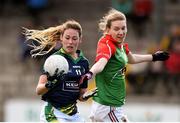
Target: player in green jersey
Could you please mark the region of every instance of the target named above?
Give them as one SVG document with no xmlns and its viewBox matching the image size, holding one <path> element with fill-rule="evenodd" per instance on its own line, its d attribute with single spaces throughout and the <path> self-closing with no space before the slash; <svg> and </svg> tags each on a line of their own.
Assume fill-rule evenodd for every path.
<svg viewBox="0 0 180 123">
<path fill-rule="evenodd" d="M 124 43 L 125 37 L 126 39 L 127 29 L 126 18 L 124 14 L 114 9 L 112 9 L 100 20 L 99 27 L 104 34 L 101 38 L 98 43 L 96 56 L 95 63 L 91 68 L 89 72 L 82 76 L 82 80 L 91 79 L 94 74 L 95 76 L 95 80 L 98 90 L 97 94 L 93 98 L 93 102 L 91 110 L 90 119 L 95 122 L 118 122 L 122 121 L 124 122 L 128 121 L 127 117 L 124 115 L 122 106 L 123 106 L 125 102 L 126 93 L 125 76 L 126 66 L 129 62 L 129 64 L 133 64 L 145 62 L 158 61 L 163 61 L 169 59 L 169 54 L 165 52 L 161 51 L 157 51 L 156 53 L 152 54 L 147 54 L 143 55 L 137 54 L 133 54 L 129 49 L 127 43 Z"/>
<path fill-rule="evenodd" d="M 89 71 L 89 64 L 88 60 L 84 57 L 83 52 L 79 50 L 79 45 L 82 40 L 82 27 L 77 21 L 73 20 L 69 20 L 61 25 L 43 30 L 33 30 L 25 29 L 25 33 L 26 37 L 29 41 L 33 41 L 39 43 L 37 44 L 33 43 L 32 55 L 35 56 L 40 55 L 44 55 L 48 53 L 55 47 L 57 42 L 60 41 L 63 47 L 54 54 L 63 56 L 67 61 L 69 65 L 69 69 L 67 73 L 63 76 L 55 74 L 56 75 L 50 76 L 46 70 L 40 75 L 38 83 L 36 89 L 37 94 L 42 96 L 42 99 L 45 103 L 42 109 L 40 117 L 40 122 L 56 122 L 54 121 L 63 122 L 84 122 L 84 119 L 80 115 L 78 111 L 77 104 L 77 100 L 85 101 L 92 96 L 96 91 L 88 93 L 87 89 L 88 85 L 87 80 L 80 82 L 81 76 L 82 75 Z"/>
</svg>

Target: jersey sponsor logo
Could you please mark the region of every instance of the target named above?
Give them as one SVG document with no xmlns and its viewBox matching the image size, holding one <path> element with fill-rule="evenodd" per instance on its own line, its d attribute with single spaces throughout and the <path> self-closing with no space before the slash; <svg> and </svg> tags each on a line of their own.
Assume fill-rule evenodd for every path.
<svg viewBox="0 0 180 123">
<path fill-rule="evenodd" d="M 124 67 L 122 68 L 115 73 L 111 80 L 111 82 L 112 82 L 114 78 L 118 75 L 124 75 L 126 71 L 126 67 Z"/>
<path fill-rule="evenodd" d="M 63 89 L 64 91 L 77 92 L 79 91 L 79 83 L 78 83 L 75 81 L 65 81 L 63 85 Z"/>
<path fill-rule="evenodd" d="M 117 72 L 120 74 L 124 74 L 126 71 L 126 67 L 124 67 Z"/>
</svg>

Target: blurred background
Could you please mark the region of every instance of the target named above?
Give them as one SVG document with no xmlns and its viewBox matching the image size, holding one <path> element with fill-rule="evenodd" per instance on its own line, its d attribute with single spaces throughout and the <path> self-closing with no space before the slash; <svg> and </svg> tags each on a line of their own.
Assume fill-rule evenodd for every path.
<svg viewBox="0 0 180 123">
<path fill-rule="evenodd" d="M 46 57 L 31 58 L 29 54 L 30 48 L 26 45 L 24 35 L 23 37 L 21 27 L 24 27 L 32 29 L 43 29 L 52 26 L 56 26 L 69 19 L 75 19 L 82 25 L 83 31 L 83 42 L 80 47 L 84 52 L 86 56 L 89 59 L 91 66 L 94 62 L 96 51 L 96 47 L 98 40 L 102 34 L 98 31 L 98 22 L 110 8 L 114 8 L 123 12 L 126 14 L 128 23 L 128 32 L 126 42 L 128 42 L 130 50 L 134 53 L 139 53 L 143 54 L 148 53 L 152 53 L 158 50 L 164 50 L 170 52 L 171 56 L 169 60 L 165 62 L 146 63 L 134 65 L 128 65 L 127 78 L 127 100 L 125 106 L 125 110 L 130 120 L 136 122 L 141 121 L 150 122 L 148 121 L 169 122 L 180 122 L 180 15 L 180 0 L 0 0 L 0 84 L 0 122 L 20 122 L 39 121 L 39 113 L 41 109 L 42 102 L 39 96 L 36 95 L 35 90 L 40 73 L 41 67 Z M 89 122 L 88 116 L 90 108 L 91 100 L 82 104 L 78 102 L 80 114 Z M 93 88 L 95 85 L 93 80 L 89 82 L 89 89 Z M 57 47 L 54 51 L 58 49 Z"/>
</svg>

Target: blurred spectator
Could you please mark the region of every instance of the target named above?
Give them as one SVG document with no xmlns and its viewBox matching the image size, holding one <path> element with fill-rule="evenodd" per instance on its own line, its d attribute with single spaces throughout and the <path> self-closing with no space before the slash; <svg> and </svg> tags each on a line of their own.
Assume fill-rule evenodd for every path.
<svg viewBox="0 0 180 123">
<path fill-rule="evenodd" d="M 40 71 L 40 67 L 38 66 L 41 66 L 42 62 L 41 60 L 43 59 L 41 57 L 33 58 L 31 56 L 30 52 L 32 49 L 28 44 L 28 42 L 26 42 L 26 38 L 25 37 L 23 33 L 22 35 L 23 30 L 22 32 L 22 28 L 20 28 L 18 39 L 17 38 L 20 48 L 20 59 L 21 63 L 23 66 L 24 73 L 27 72 L 27 68 L 29 71 L 34 69 L 38 71 L 39 69 Z M 23 27 L 29 28 L 33 28 L 35 27 L 34 23 L 30 20 L 26 22 L 24 22 L 26 23 L 21 26 Z"/>
<path fill-rule="evenodd" d="M 32 18 L 35 25 L 40 25 L 41 21 L 42 21 L 40 16 L 43 11 L 48 5 L 48 0 L 26 0 L 26 3 L 28 10 L 29 13 Z"/>
<path fill-rule="evenodd" d="M 25 1 L 23 0 L 0 0 L 0 16 L 7 17 L 11 16 L 12 15 L 14 14 L 12 13 L 16 13 L 16 15 L 18 11 L 23 11 L 21 9 L 21 5 L 22 7 L 25 3 Z"/>
<path fill-rule="evenodd" d="M 153 1 L 151 0 L 134 0 L 133 7 L 133 13 L 132 18 L 133 26 L 135 30 L 135 35 L 136 33 L 137 38 L 141 38 L 147 33 L 144 33 L 148 30 L 147 29 L 146 27 L 148 22 L 150 21 L 152 12 L 153 10 Z"/>
<path fill-rule="evenodd" d="M 176 94 L 176 93 L 180 95 L 180 89 L 179 91 L 180 85 L 180 26 L 178 25 L 172 25 L 170 28 L 170 33 L 166 35 L 163 37 L 160 45 L 160 49 L 166 51 L 167 51 L 170 53 L 170 57 L 166 62 L 162 62 L 148 63 L 148 65 L 146 69 L 146 72 L 145 70 L 142 76 L 142 72 L 133 76 L 132 75 L 134 74 L 130 74 L 129 79 L 134 82 L 135 82 L 133 86 L 135 87 L 136 93 L 143 93 L 154 94 L 157 86 L 161 80 L 162 82 L 163 80 L 163 86 L 165 87 L 166 91 L 166 93 L 170 95 L 172 94 Z M 151 46 L 148 52 L 151 53 L 156 51 L 154 50 L 159 50 L 158 45 L 158 44 Z M 140 78 L 142 79 L 137 79 Z M 139 78 L 138 76 L 139 74 Z"/>
<path fill-rule="evenodd" d="M 142 93 L 147 94 L 155 94 L 155 92 L 157 88 L 156 88 L 159 83 L 162 79 L 163 72 L 165 68 L 164 69 L 163 62 L 159 61 L 156 62 L 152 62 L 147 64 L 147 67 L 145 72 L 144 73 L 144 81 L 141 87 L 142 89 Z M 158 44 L 150 44 L 150 47 L 148 49 L 148 53 L 150 53 L 150 54 L 156 51 L 157 49 Z"/>
<path fill-rule="evenodd" d="M 129 21 L 130 17 L 131 18 L 132 11 L 133 1 L 131 0 L 112 0 L 112 7 L 124 13 Z"/>
<path fill-rule="evenodd" d="M 173 24 L 170 28 L 170 34 L 165 35 L 162 40 L 161 43 L 160 48 L 167 51 L 171 54 L 169 59 L 165 62 L 165 66 L 166 70 L 164 73 L 165 73 L 164 78 L 164 83 L 168 88 L 171 87 L 175 90 L 179 90 L 180 87 L 180 26 L 176 24 Z M 171 94 L 173 90 L 169 88 L 168 93 Z M 180 93 L 180 91 L 179 91 L 179 95 Z"/>
<path fill-rule="evenodd" d="M 177 4 L 180 3 L 180 1 L 178 0 L 169 0 L 169 2 L 173 4 Z"/>
<path fill-rule="evenodd" d="M 0 0 L 0 16 L 2 16 L 4 12 L 4 8 L 7 1 L 5 0 Z"/>
<path fill-rule="evenodd" d="M 140 63 L 142 64 L 130 65 L 129 63 L 128 68 L 126 75 L 126 78 L 128 82 L 129 86 L 129 89 L 130 93 L 135 94 L 142 94 L 143 92 L 143 87 L 144 83 L 145 75 L 147 68 L 147 64 L 149 63 Z"/>
<path fill-rule="evenodd" d="M 30 56 L 31 58 L 30 54 L 30 51 L 31 49 L 27 44 L 25 37 L 22 33 L 22 28 L 20 28 L 18 39 L 18 41 L 20 48 L 20 59 L 22 63 L 26 62 L 26 61 Z M 22 26 L 26 27 L 33 28 L 34 26 L 32 22 L 33 21 L 29 21 L 27 22 Z"/>
</svg>

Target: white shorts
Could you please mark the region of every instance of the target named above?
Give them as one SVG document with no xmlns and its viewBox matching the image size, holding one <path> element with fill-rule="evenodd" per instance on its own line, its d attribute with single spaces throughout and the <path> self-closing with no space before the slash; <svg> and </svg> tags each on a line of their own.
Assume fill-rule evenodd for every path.
<svg viewBox="0 0 180 123">
<path fill-rule="evenodd" d="M 53 108 L 55 107 L 50 106 L 49 107 L 47 102 L 46 102 L 41 111 L 40 118 L 40 122 L 85 122 L 83 118 L 81 118 L 79 113 L 77 113 L 71 116 L 64 113 L 63 113 L 57 109 Z"/>
<path fill-rule="evenodd" d="M 128 122 L 128 120 L 126 116 L 125 114 L 124 116 L 124 112 L 122 107 L 115 107 L 103 105 L 98 103 L 94 101 L 92 103 L 91 112 L 89 118 L 90 118 L 92 122 Z"/>
</svg>

